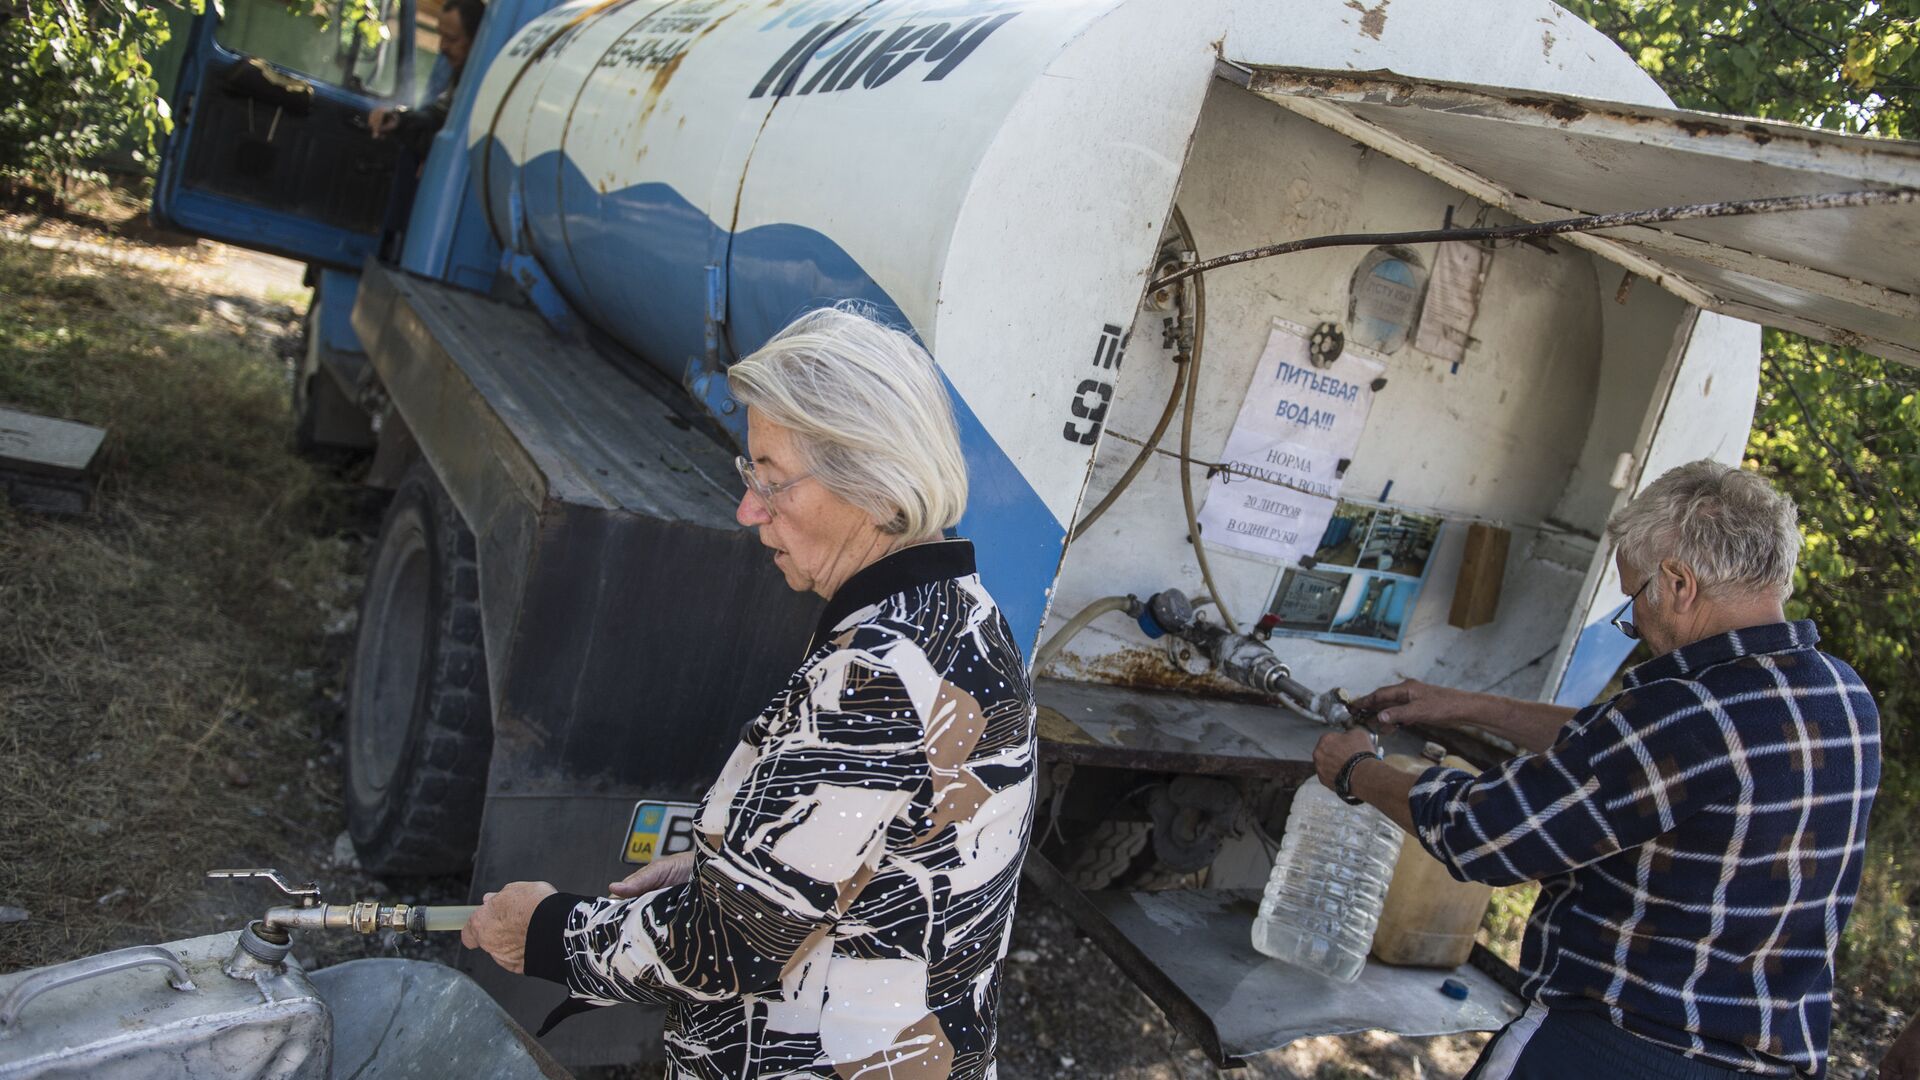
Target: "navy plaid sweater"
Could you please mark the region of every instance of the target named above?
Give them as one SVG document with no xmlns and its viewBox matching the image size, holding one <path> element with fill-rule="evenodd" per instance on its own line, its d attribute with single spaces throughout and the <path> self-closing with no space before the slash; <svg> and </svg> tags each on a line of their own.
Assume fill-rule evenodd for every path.
<svg viewBox="0 0 1920 1080">
<path fill-rule="evenodd" d="M 1537 879 L 1543 885 L 1528 924 L 1521 961 L 1525 996 L 1547 1007 L 1593 1010 L 1638 1036 L 1721 1066 L 1770 1075 L 1823 1075 L 1829 1029 L 1834 952 L 1852 907 L 1861 871 L 1869 811 L 1880 773 L 1878 710 L 1853 669 L 1814 648 L 1819 636 L 1809 621 L 1753 627 L 1701 640 L 1632 669 L 1621 694 L 1576 713 L 1546 752 L 1521 755 L 1478 777 L 1440 766 L 1424 772 L 1411 795 L 1419 840 L 1460 879 L 1506 885 Z"/>
</svg>

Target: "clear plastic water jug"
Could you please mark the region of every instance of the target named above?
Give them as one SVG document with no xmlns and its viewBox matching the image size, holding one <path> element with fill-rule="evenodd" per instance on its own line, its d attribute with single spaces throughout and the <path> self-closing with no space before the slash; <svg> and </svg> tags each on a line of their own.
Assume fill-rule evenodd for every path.
<svg viewBox="0 0 1920 1080">
<path fill-rule="evenodd" d="M 1342 982 L 1353 982 L 1363 970 L 1401 843 L 1402 833 L 1387 817 L 1369 806 L 1348 806 L 1316 779 L 1303 782 L 1291 805 L 1283 841 L 1252 928 L 1252 945 L 1261 953 Z"/>
</svg>

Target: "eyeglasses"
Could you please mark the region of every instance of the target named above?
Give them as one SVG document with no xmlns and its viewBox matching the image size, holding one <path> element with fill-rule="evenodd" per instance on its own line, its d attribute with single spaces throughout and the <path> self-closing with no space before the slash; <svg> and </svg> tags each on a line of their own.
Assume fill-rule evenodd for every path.
<svg viewBox="0 0 1920 1080">
<path fill-rule="evenodd" d="M 781 482 L 767 482 L 758 477 L 755 463 L 744 456 L 736 456 L 735 465 L 740 477 L 748 489 L 752 491 L 770 517 L 775 516 L 774 501 L 779 495 L 811 476 L 806 474 Z"/>
<path fill-rule="evenodd" d="M 1611 620 L 1611 625 L 1631 640 L 1639 640 L 1641 635 L 1635 623 L 1623 618 L 1652 581 L 1652 576 L 1649 576 L 1638 589 L 1634 592 Z"/>
</svg>

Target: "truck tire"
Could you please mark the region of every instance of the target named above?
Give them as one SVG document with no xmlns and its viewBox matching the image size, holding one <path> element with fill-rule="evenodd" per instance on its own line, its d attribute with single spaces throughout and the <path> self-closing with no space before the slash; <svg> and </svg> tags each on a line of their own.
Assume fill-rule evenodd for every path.
<svg viewBox="0 0 1920 1080">
<path fill-rule="evenodd" d="M 1136 859 L 1149 845 L 1152 826 L 1150 822 L 1108 819 L 1098 823 L 1075 844 L 1075 851 L 1064 872 L 1070 883 L 1083 891 L 1094 891 L 1107 888 L 1120 880 L 1134 864 Z"/>
<path fill-rule="evenodd" d="M 349 830 L 362 866 L 379 874 L 422 875 L 468 871 L 476 844 L 491 747 L 491 718 L 479 605 L 475 540 L 429 467 L 417 461 L 404 476 L 386 512 L 363 599 L 347 703 L 346 801 Z"/>
</svg>

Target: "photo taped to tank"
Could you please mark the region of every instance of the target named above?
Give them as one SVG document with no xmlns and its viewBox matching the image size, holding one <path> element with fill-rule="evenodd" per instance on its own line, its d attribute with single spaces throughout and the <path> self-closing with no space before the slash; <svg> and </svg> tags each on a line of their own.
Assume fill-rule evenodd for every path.
<svg viewBox="0 0 1920 1080">
<path fill-rule="evenodd" d="M 1445 521 L 1439 517 L 1388 505 L 1340 500 L 1312 558 L 1284 571 L 1267 611 L 1279 620 L 1274 633 L 1397 651 L 1402 647 L 1404 632 L 1423 585 Z"/>
</svg>

